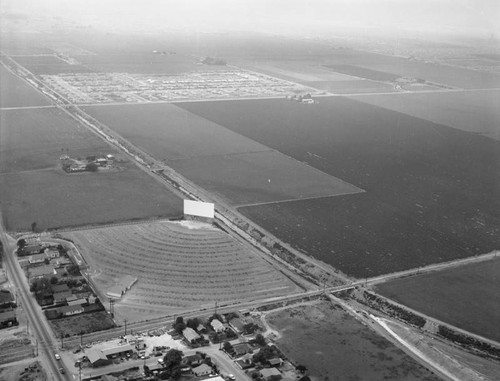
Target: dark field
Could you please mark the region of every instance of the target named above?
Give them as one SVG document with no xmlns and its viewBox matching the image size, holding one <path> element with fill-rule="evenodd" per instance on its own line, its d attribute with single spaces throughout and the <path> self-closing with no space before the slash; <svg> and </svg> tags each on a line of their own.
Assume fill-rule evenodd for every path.
<svg viewBox="0 0 500 381">
<path fill-rule="evenodd" d="M 455 92 L 416 94 L 405 94 L 365 96 L 356 99 L 360 101 L 428 120 L 434 122 L 463 130 L 482 134 L 500 141 L 500 90 L 479 90 L 470 92 Z"/>
<path fill-rule="evenodd" d="M 89 313 L 66 317 L 61 319 L 49 320 L 49 322 L 56 336 L 59 337 L 67 335 L 72 336 L 79 335 L 82 331 L 87 333 L 110 329 L 116 326 L 109 314 L 104 311 Z"/>
<path fill-rule="evenodd" d="M 89 224 L 97 224 L 158 216 L 167 217 L 177 217 L 182 215 L 182 200 L 168 191 L 163 186 L 141 170 L 132 166 L 121 171 L 111 172 L 68 174 L 59 169 L 53 169 L 4 174 L 0 174 L 0 200 L 5 226 L 9 231 L 30 231 L 32 222 L 36 222 L 39 230 Z"/>
<path fill-rule="evenodd" d="M 396 91 L 392 85 L 385 83 L 359 79 L 357 80 L 324 81 L 304 82 L 302 83 L 306 85 L 317 89 L 339 94 L 362 93 L 372 93 L 391 92 Z"/>
<path fill-rule="evenodd" d="M 7 70 L 0 64 L 0 80 L 1 84 L 0 89 L 0 108 L 17 107 L 39 106 L 50 105 L 50 101 L 40 93 L 25 82 L 14 75 Z M 0 120 L 0 126 L 6 123 L 2 117 Z"/>
<path fill-rule="evenodd" d="M 260 142 L 367 191 L 362 194 L 276 204 L 271 206 L 242 208 L 243 212 L 265 228 L 296 247 L 356 277 L 366 277 L 490 251 L 500 246 L 500 203 L 498 199 L 498 170 L 500 163 L 500 142 L 345 98 L 321 98 L 320 103 L 306 107 L 283 100 L 184 103 L 182 107 L 243 135 Z"/>
<path fill-rule="evenodd" d="M 358 381 L 365 380 L 369 381 L 376 380 L 439 380 L 439 378 L 419 364 L 401 350 L 360 323 L 341 309 L 327 302 L 319 304 L 292 308 L 269 314 L 266 318 L 271 325 L 283 335 L 278 341 L 278 345 L 286 355 L 307 367 L 308 373 L 313 380 Z"/>
<path fill-rule="evenodd" d="M 325 67 L 337 72 L 357 77 L 364 78 L 369 80 L 380 81 L 392 82 L 401 76 L 396 74 L 370 69 L 363 67 L 352 65 L 326 65 Z"/>
<path fill-rule="evenodd" d="M 377 291 L 386 296 L 421 312 L 450 324 L 493 340 L 500 341 L 500 331 L 497 326 L 500 319 L 500 295 L 497 291 L 500 287 L 500 258 L 481 262 L 475 263 L 409 278 L 400 279 L 377 286 Z"/>
<path fill-rule="evenodd" d="M 275 151 L 268 151 L 243 153 L 228 155 L 220 155 L 175 161 L 168 163 L 177 171 L 197 184 L 224 199 L 231 204 L 236 205 L 273 202 L 288 200 L 313 198 L 362 192 L 362 190 Z"/>
<path fill-rule="evenodd" d="M 55 108 L 45 109 L 5 110 L 0 111 L 1 122 L 0 127 L 0 173 L 48 168 L 57 166 L 63 150 L 73 157 L 93 155 L 101 153 L 113 153 L 117 151 L 87 129 L 79 125 L 62 111 Z"/>
</svg>

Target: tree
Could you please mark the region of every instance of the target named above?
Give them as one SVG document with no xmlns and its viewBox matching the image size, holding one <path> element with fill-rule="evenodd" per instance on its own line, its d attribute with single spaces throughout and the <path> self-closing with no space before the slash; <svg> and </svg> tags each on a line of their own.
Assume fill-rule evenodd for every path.
<svg viewBox="0 0 500 381">
<path fill-rule="evenodd" d="M 164 359 L 164 365 L 165 369 L 171 370 L 176 366 L 180 365 L 180 364 L 182 360 L 183 352 L 179 350 L 175 349 L 171 349 L 165 354 Z"/>
<path fill-rule="evenodd" d="M 54 276 L 50 278 L 50 282 L 53 286 L 54 285 L 58 283 L 58 278 Z"/>
<path fill-rule="evenodd" d="M 75 276 L 80 274 L 79 266 L 75 264 L 71 264 L 73 265 L 69 265 L 66 269 L 68 273 Z"/>
<path fill-rule="evenodd" d="M 92 162 L 93 163 L 88 163 L 85 168 L 86 168 L 87 171 L 94 172 L 98 171 L 98 166 L 97 164 Z"/>
<path fill-rule="evenodd" d="M 200 320 L 197 318 L 191 318 L 193 319 L 188 319 L 186 323 L 187 327 L 189 327 L 195 330 L 196 330 L 200 323 Z"/>
<path fill-rule="evenodd" d="M 255 338 L 255 342 L 260 346 L 264 346 L 266 345 L 266 341 L 263 335 L 259 333 L 260 334 L 257 334 Z"/>
<path fill-rule="evenodd" d="M 302 373 L 304 373 L 308 370 L 307 369 L 304 365 L 298 365 L 296 368 L 296 370 Z"/>
<path fill-rule="evenodd" d="M 32 222 L 31 227 L 32 232 L 35 232 L 37 227 L 37 223 L 36 222 Z"/>
<path fill-rule="evenodd" d="M 184 322 L 174 323 L 174 328 L 177 333 L 182 334 L 183 330 L 186 328 L 186 324 Z"/>
<path fill-rule="evenodd" d="M 227 352 L 232 352 L 234 350 L 232 345 L 229 341 L 225 341 L 223 345 L 223 349 Z"/>
<path fill-rule="evenodd" d="M 18 240 L 17 243 L 18 248 L 21 249 L 25 247 L 26 245 L 26 240 L 22 238 Z"/>
</svg>

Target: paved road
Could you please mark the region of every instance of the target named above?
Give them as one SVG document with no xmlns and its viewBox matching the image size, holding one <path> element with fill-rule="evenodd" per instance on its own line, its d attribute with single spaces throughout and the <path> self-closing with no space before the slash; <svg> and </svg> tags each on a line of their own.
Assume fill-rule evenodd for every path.
<svg viewBox="0 0 500 381">
<path fill-rule="evenodd" d="M 55 359 L 55 353 L 57 353 L 57 343 L 40 308 L 31 294 L 29 290 L 28 282 L 18 262 L 14 252 L 17 243 L 10 237 L 6 233 L 3 226 L 1 211 L 0 212 L 0 238 L 4 247 L 4 258 L 10 281 L 13 285 L 18 299 L 18 304 L 22 305 L 30 325 L 38 342 L 39 355 L 39 359 L 43 364 L 45 369 L 49 375 L 49 379 L 62 381 L 68 379 L 66 376 L 59 373 L 59 368 L 66 366 Z"/>
</svg>

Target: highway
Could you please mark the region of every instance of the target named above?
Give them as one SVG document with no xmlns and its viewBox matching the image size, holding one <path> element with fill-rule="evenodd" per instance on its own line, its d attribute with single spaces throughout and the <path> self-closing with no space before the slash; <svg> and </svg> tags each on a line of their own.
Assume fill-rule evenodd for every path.
<svg viewBox="0 0 500 381">
<path fill-rule="evenodd" d="M 55 358 L 55 353 L 57 353 L 57 340 L 53 337 L 52 332 L 41 310 L 36 301 L 31 294 L 29 290 L 28 282 L 18 262 L 14 251 L 16 247 L 16 241 L 7 235 L 3 226 L 1 211 L 0 212 L 0 238 L 4 247 L 4 262 L 11 282 L 16 292 L 18 305 L 22 306 L 36 339 L 38 343 L 39 359 L 47 373 L 49 377 L 48 379 L 61 381 L 70 379 L 67 376 L 60 373 L 59 368 L 63 367 L 67 370 L 62 363 Z"/>
</svg>

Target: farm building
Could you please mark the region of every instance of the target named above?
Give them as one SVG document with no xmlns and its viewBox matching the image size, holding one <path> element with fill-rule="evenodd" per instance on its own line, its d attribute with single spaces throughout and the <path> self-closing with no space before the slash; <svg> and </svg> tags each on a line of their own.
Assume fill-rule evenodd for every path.
<svg viewBox="0 0 500 381">
<path fill-rule="evenodd" d="M 265 368 L 260 370 L 260 374 L 263 379 L 267 381 L 274 381 L 282 379 L 282 375 L 280 371 L 278 369 L 274 368 Z"/>
<path fill-rule="evenodd" d="M 6 290 L 0 290 L 0 309 L 9 308 L 14 304 L 14 299 L 10 291 Z"/>
<path fill-rule="evenodd" d="M 211 374 L 212 370 L 212 369 L 209 365 L 205 364 L 202 364 L 192 369 L 194 375 L 198 377 L 207 375 Z"/>
<path fill-rule="evenodd" d="M 184 337 L 189 343 L 193 343 L 200 339 L 200 337 L 196 331 L 195 332 L 192 328 L 186 327 L 182 332 L 182 333 Z"/>
<path fill-rule="evenodd" d="M 18 324 L 15 311 L 13 310 L 6 310 L 8 311 L 0 312 L 0 328 L 10 327 L 11 326 L 16 325 Z"/>
<path fill-rule="evenodd" d="M 225 330 L 225 326 L 217 319 L 213 319 L 210 323 L 215 332 L 222 332 Z"/>
<path fill-rule="evenodd" d="M 84 308 L 80 305 L 70 305 L 72 306 L 67 306 L 59 307 L 58 310 L 61 314 L 65 316 L 69 316 L 79 314 L 84 312 Z"/>
<path fill-rule="evenodd" d="M 91 349 L 86 351 L 86 355 L 89 360 L 92 367 L 98 367 L 108 365 L 112 362 L 102 353 L 102 351 L 95 349 Z"/>
</svg>

